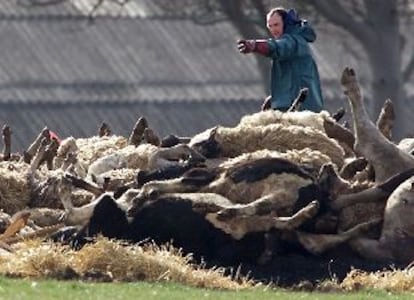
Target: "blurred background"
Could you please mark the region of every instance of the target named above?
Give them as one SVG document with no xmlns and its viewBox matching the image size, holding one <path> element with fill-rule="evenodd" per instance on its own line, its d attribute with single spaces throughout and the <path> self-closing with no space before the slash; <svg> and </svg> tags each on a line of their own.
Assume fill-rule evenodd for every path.
<svg viewBox="0 0 414 300">
<path fill-rule="evenodd" d="M 321 77 L 326 109 L 332 113 L 341 107 L 346 108 L 348 121 L 351 114 L 339 82 L 340 75 L 345 65 L 355 68 L 363 88 L 366 103 L 371 119 L 375 120 L 385 100 L 389 98 L 393 101 L 397 120 L 394 136 L 394 140 L 413 135 L 414 61 L 413 33 L 414 25 L 414 0 L 306 0 L 298 1 L 238 0 L 9 0 L 0 2 L 0 126 L 7 124 L 12 128 L 12 152 L 22 152 L 45 126 L 54 131 L 62 138 L 69 136 L 84 137 L 95 135 L 103 121 L 107 123 L 115 134 L 128 136 L 138 118 L 142 116 L 147 118 L 150 126 L 161 136 L 171 133 L 184 136 L 189 136 L 216 125 L 234 126 L 243 115 L 258 111 L 268 92 L 270 60 L 256 55 L 242 55 L 237 51 L 236 40 L 240 38 L 268 38 L 264 16 L 270 8 L 277 6 L 294 7 L 301 18 L 306 19 L 314 26 L 318 36 L 313 48 Z"/>
</svg>

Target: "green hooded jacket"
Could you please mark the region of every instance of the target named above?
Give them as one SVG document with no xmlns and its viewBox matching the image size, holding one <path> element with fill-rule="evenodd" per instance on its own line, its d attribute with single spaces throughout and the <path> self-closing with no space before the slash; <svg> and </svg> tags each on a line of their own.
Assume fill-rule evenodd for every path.
<svg viewBox="0 0 414 300">
<path fill-rule="evenodd" d="M 320 84 L 320 80 L 317 66 L 313 58 L 309 43 L 316 41 L 316 35 L 313 29 L 305 21 L 300 24 L 290 25 L 285 27 L 284 33 L 279 39 L 268 39 L 269 51 L 268 56 L 273 59 L 271 74 L 271 108 L 285 111 L 289 108 L 294 100 L 298 95 L 301 88 L 307 87 L 309 89 L 307 97 L 301 107 L 301 110 L 310 110 L 316 112 L 322 111 L 323 105 L 323 101 Z"/>
</svg>

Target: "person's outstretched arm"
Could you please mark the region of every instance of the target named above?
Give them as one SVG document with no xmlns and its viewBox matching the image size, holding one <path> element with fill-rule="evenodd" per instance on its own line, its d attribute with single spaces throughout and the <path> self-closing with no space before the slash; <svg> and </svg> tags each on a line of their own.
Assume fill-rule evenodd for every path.
<svg viewBox="0 0 414 300">
<path fill-rule="evenodd" d="M 267 41 L 268 40 L 263 39 L 259 40 L 249 39 L 242 39 L 237 41 L 237 45 L 240 52 L 241 53 L 245 54 L 252 53 L 258 53 L 265 56 L 268 56 L 270 52 L 269 45 Z"/>
</svg>

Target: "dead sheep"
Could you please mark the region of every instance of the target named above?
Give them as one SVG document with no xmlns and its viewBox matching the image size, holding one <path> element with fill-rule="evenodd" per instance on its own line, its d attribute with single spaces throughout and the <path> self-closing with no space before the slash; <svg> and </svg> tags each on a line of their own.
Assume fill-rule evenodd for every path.
<svg viewBox="0 0 414 300">
<path fill-rule="evenodd" d="M 194 162 L 202 162 L 206 159 L 185 144 L 179 144 L 172 147 L 162 148 L 149 144 L 142 144 L 136 147 L 134 146 L 128 146 L 106 156 L 101 157 L 95 161 L 89 166 L 86 178 L 91 179 L 95 182 L 102 184 L 103 182 L 103 174 L 112 170 L 120 169 L 149 170 L 181 164 L 185 161 L 190 160 Z"/>
<path fill-rule="evenodd" d="M 61 141 L 60 145 L 57 151 L 57 155 L 54 159 L 54 168 L 62 168 L 64 162 L 70 154 L 75 156 L 76 160 L 75 164 L 77 169 L 77 174 L 82 177 L 86 176 L 89 165 L 101 157 L 108 155 L 128 146 L 128 141 L 125 137 L 113 135 L 109 136 L 95 136 L 88 138 L 80 138 L 76 139 L 72 137 L 69 137 Z"/>
<path fill-rule="evenodd" d="M 329 120 L 334 122 L 330 115 L 328 111 L 323 111 L 319 113 L 308 111 L 286 112 L 275 110 L 267 110 L 242 117 L 237 127 L 250 126 L 256 127 L 259 126 L 266 126 L 272 124 L 281 124 L 287 126 L 292 125 L 296 125 L 313 128 L 322 132 L 325 132 L 324 128 L 324 124 L 325 120 Z"/>
<path fill-rule="evenodd" d="M 282 112 L 277 110 L 267 110 L 242 117 L 237 127 L 254 126 L 252 127 L 265 126 L 273 124 L 280 124 L 286 126 L 294 125 L 308 127 L 320 131 L 329 137 L 335 139 L 345 150 L 348 156 L 354 156 L 353 147 L 355 139 L 352 132 L 338 123 L 330 114 L 328 111 L 322 111 L 319 113 L 308 111 Z"/>
<path fill-rule="evenodd" d="M 312 150 L 309 148 L 305 148 L 300 150 L 288 150 L 285 152 L 274 151 L 266 149 L 253 152 L 244 153 L 236 157 L 223 160 L 216 166 L 224 170 L 232 167 L 243 162 L 266 158 L 281 158 L 297 164 L 305 168 L 315 176 L 316 179 L 318 173 L 322 166 L 331 163 L 330 158 L 326 155 L 317 150 Z"/>
<path fill-rule="evenodd" d="M 308 127 L 294 125 L 286 126 L 279 124 L 270 124 L 272 125 L 257 127 L 248 127 L 250 126 L 229 128 L 219 126 L 208 130 L 193 137 L 189 144 L 192 148 L 203 155 L 208 158 L 221 157 L 235 157 L 244 153 L 265 149 L 283 152 L 294 149 L 299 150 L 306 148 L 319 151 L 329 157 L 334 164 L 339 168 L 343 166 L 345 152 L 342 147 L 333 139 L 329 138 L 321 132 Z"/>
<path fill-rule="evenodd" d="M 9 214 L 13 214 L 27 207 L 29 204 L 33 196 L 33 189 L 37 182 L 46 178 L 47 171 L 43 170 L 33 170 L 30 165 L 24 162 L 14 162 L 4 161 L 0 163 L 0 208 L 5 212 Z"/>
<path fill-rule="evenodd" d="M 103 181 L 101 174 L 108 172 L 112 170 L 128 168 L 129 169 L 135 169 L 148 168 L 149 160 L 152 155 L 159 149 L 158 147 L 150 144 L 142 144 L 137 147 L 129 145 L 112 153 L 103 156 L 91 163 L 88 167 L 86 178 L 92 180 L 96 182 L 100 179 L 100 185 Z"/>
<path fill-rule="evenodd" d="M 33 150 L 34 155 L 28 163 L 22 160 L 17 162 L 13 161 L 6 161 L 0 162 L 0 208 L 9 214 L 13 214 L 25 208 L 41 207 L 62 208 L 60 201 L 57 197 L 56 190 L 56 178 L 62 170 L 60 169 L 51 170 L 42 164 L 49 145 L 52 141 L 50 143 L 43 137 L 37 145 L 36 151 Z M 82 202 L 75 199 L 75 203 Z"/>
</svg>

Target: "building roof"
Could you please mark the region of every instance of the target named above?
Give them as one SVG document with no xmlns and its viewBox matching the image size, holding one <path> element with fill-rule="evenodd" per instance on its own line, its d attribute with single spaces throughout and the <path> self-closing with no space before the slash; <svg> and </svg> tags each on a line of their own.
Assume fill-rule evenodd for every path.
<svg viewBox="0 0 414 300">
<path fill-rule="evenodd" d="M 23 15 L 8 19 L 0 19 L 0 38 L 2 42 L 2 52 L 0 56 L 0 102 L 46 102 L 50 103 L 103 102 L 170 101 L 195 101 L 208 100 L 253 99 L 264 95 L 263 85 L 256 67 L 253 57 L 241 57 L 235 46 L 236 32 L 228 22 L 206 26 L 196 25 L 190 20 L 145 19 L 141 18 L 96 18 L 93 23 L 68 16 L 62 16 L 58 18 L 28 17 Z"/>
</svg>

